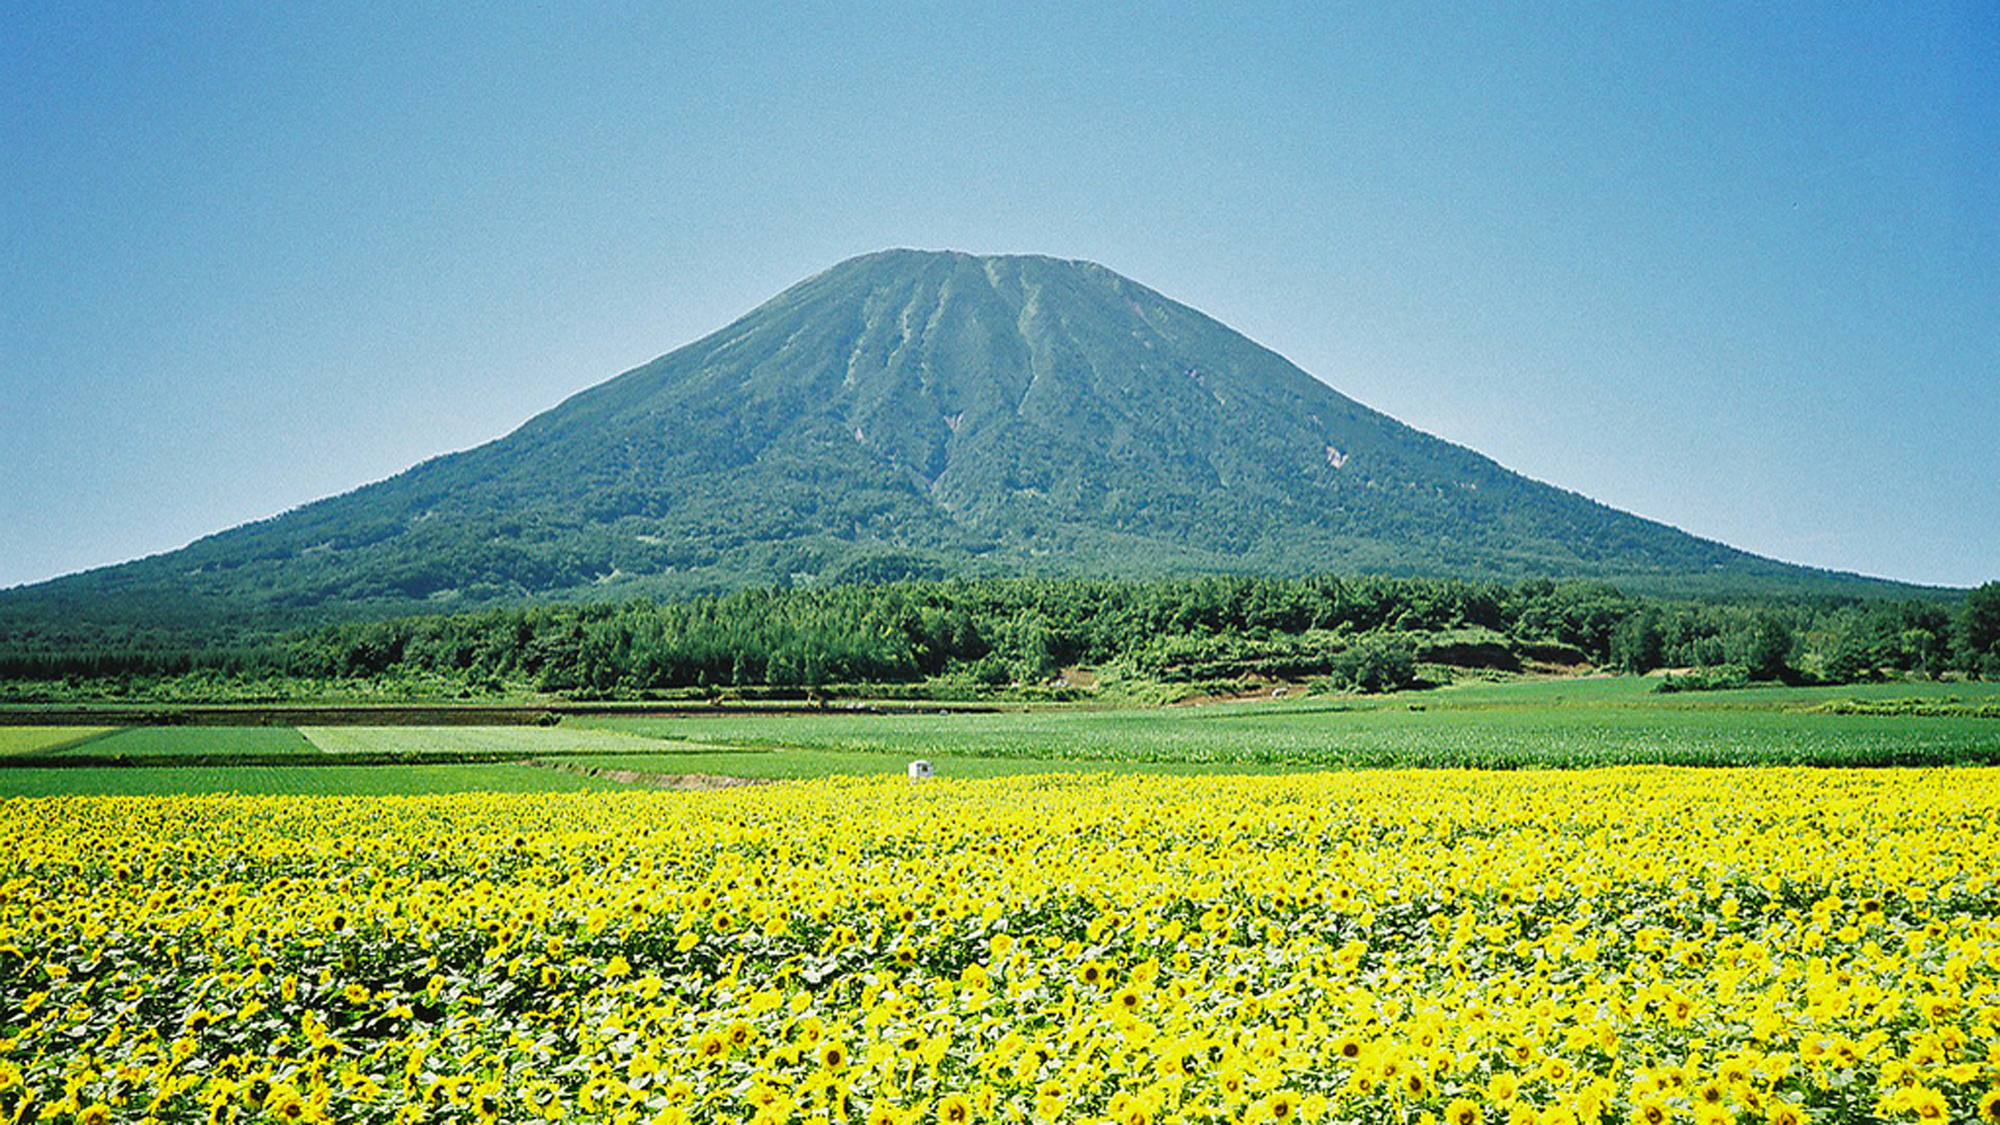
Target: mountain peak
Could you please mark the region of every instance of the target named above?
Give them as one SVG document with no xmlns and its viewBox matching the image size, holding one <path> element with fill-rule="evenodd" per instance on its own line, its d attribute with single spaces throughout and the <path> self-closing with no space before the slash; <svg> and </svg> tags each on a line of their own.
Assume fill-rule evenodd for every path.
<svg viewBox="0 0 2000 1125">
<path fill-rule="evenodd" d="M 1687 580 L 1793 581 L 1805 573 L 1623 513 L 1524 477 L 1362 406 L 1215 320 L 1094 263 L 1041 256 L 892 248 L 850 259 L 796 284 L 721 330 L 575 396 L 485 446 L 429 461 L 401 475 L 156 557 L 14 592 L 0 601 L 0 613 L 57 600 L 73 613 L 144 602 L 272 620 L 466 607 L 527 599 L 681 594 L 903 574 L 1155 574 L 1202 571 L 1431 573 L 1476 577 L 1573 577 L 1653 583 Z"/>
</svg>

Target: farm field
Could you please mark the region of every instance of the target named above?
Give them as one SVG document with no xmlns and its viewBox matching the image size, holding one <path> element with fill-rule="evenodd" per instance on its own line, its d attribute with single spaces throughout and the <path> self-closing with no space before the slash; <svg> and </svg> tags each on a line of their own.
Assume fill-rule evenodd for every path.
<svg viewBox="0 0 2000 1125">
<path fill-rule="evenodd" d="M 1391 708 L 1411 698 L 1428 700 L 1445 707 L 1531 707 L 1554 706 L 1639 708 L 1661 710 L 1746 710 L 1805 709 L 1846 700 L 1882 701 L 1915 699 L 1933 702 L 1957 701 L 1976 705 L 2000 701 L 2000 682 L 1979 681 L 1959 682 L 1893 681 L 1825 686 L 1797 686 L 1765 684 L 1719 691 L 1659 692 L 1660 678 L 1651 676 L 1597 676 L 1462 684 L 1409 695 L 1368 697 L 1358 702 Z"/>
<path fill-rule="evenodd" d="M 580 770 L 665 775 L 693 774 L 766 780 L 904 774 L 910 756 L 897 748 L 851 751 L 737 748 L 654 738 L 612 730 L 566 725 L 562 727 L 305 728 L 296 742 L 289 731 L 269 728 L 174 728 L 129 732 L 132 741 L 154 751 L 120 766 L 84 765 L 61 769 L 0 767 L 0 796 L 212 794 L 216 793 L 357 795 L 492 790 L 510 792 L 624 787 L 612 780 L 580 776 Z M 958 778 L 987 778 L 1059 771 L 1196 774 L 1286 771 L 1306 766 L 1036 759 L 984 756 L 936 758 L 939 775 Z M 249 738 L 207 739 L 207 730 L 261 732 Z M 168 730 L 179 737 L 155 742 L 149 736 Z"/>
<path fill-rule="evenodd" d="M 1149 710 L 1045 710 L 954 714 L 864 713 L 836 710 L 786 715 L 709 715 L 664 719 L 613 716 L 580 718 L 565 723 L 710 744 L 949 758 L 1015 758 L 1058 762 L 1264 764 L 1304 767 L 1568 767 L 1625 764 L 1732 765 L 1804 764 L 1865 766 L 2000 763 L 2000 721 L 1983 717 L 1828 714 L 1810 708 L 1849 698 L 1906 698 L 1946 686 L 1954 696 L 1991 701 L 1993 685 L 1879 685 L 1896 691 L 1773 688 L 1744 692 L 1652 694 L 1645 679 L 1522 682 L 1359 700 L 1264 701 Z"/>
<path fill-rule="evenodd" d="M 658 747 L 659 742 L 613 732 L 532 727 L 478 728 L 310 728 L 320 745 L 300 730 L 278 727 L 153 727 L 122 731 L 75 746 L 72 751 L 45 751 L 59 760 L 0 767 L 0 798 L 70 795 L 154 795 L 235 793 L 255 795 L 337 795 L 565 791 L 620 788 L 615 782 L 524 764 L 530 757 L 558 757 L 581 752 Z"/>
<path fill-rule="evenodd" d="M 190 727 L 168 726 L 134 728 L 121 731 L 87 745 L 91 756 L 124 756 L 132 758 L 182 758 L 196 756 L 219 758 L 258 755 L 310 755 L 318 753 L 298 730 L 282 727 Z"/>
<path fill-rule="evenodd" d="M 339 726 L 300 728 L 300 732 L 314 747 L 331 754 L 405 753 L 418 755 L 515 754 L 523 757 L 552 753 L 641 753 L 657 748 L 656 740 L 612 730 L 572 727 L 558 731 L 536 726 L 473 726 L 425 727 Z"/>
<path fill-rule="evenodd" d="M 903 775 L 916 751 L 891 747 L 879 750 L 750 749 L 725 750 L 712 748 L 675 749 L 670 747 L 648 753 L 609 755 L 584 754 L 560 759 L 564 764 L 608 770 L 627 770 L 660 775 L 699 774 L 775 780 Z M 1261 774 L 1302 771 L 1313 767 L 1281 764 L 1226 764 L 1180 761 L 1147 761 L 976 756 L 928 757 L 938 777 L 980 779 L 1052 773 L 1105 773 L 1195 776 L 1222 774 Z"/>
<path fill-rule="evenodd" d="M 0 769 L 0 797 L 167 796 L 229 794 L 260 796 L 344 796 L 440 794 L 486 792 L 557 792 L 627 788 L 606 780 L 511 763 L 411 763 L 388 765 L 331 764 L 303 766 L 250 764 L 232 765 L 111 767 L 89 766 L 65 769 Z"/>
<path fill-rule="evenodd" d="M 51 752 L 94 740 L 112 732 L 113 728 L 61 726 L 0 726 L 0 756 Z"/>
<path fill-rule="evenodd" d="M 112 732 L 86 727 L 0 727 L 1 746 L 17 747 L 0 767 L 0 794 L 228 792 L 249 792 L 380 792 L 467 791 L 483 776 L 507 791 L 575 788 L 575 769 L 776 779 L 901 774 L 911 758 L 928 758 L 947 777 L 984 778 L 1058 771 L 1197 774 L 1375 767 L 1556 768 L 1628 764 L 1885 766 L 2000 764 L 2000 684 L 1889 684 L 1837 689 L 1768 688 L 1725 692 L 1656 694 L 1647 680 L 1630 678 L 1479 685 L 1385 697 L 1258 701 L 1147 709 L 1041 708 L 952 713 L 831 708 L 776 714 L 574 715 L 557 726 L 144 727 Z M 411 767 L 400 784 L 359 768 Z M 1840 714 L 1860 704 L 1897 713 Z"/>
<path fill-rule="evenodd" d="M 972 780 L 833 779 L 704 793 L 520 794 L 282 800 L 238 796 L 0 802 L 1 1107 L 16 1120 L 581 1121 L 1126 1122 L 1797 1122 L 1964 1121 L 2000 1114 L 2000 770 L 1721 770 L 1627 767 L 1584 771 L 1353 771 L 1254 777 L 1041 776 Z"/>
</svg>

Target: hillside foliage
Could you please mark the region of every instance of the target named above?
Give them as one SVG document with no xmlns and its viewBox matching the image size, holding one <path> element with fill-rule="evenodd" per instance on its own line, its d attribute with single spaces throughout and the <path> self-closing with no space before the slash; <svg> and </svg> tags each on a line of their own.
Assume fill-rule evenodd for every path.
<svg viewBox="0 0 2000 1125">
<path fill-rule="evenodd" d="M 1685 689 L 1800 677 L 1839 683 L 1881 676 L 1995 675 L 2000 656 L 1985 619 L 2000 583 L 1981 587 L 1956 608 L 1933 601 L 1675 601 L 1636 597 L 1607 586 L 1533 581 L 1511 584 L 1429 579 L 1228 576 L 1144 581 L 1045 579 L 921 581 L 748 591 L 682 601 L 564 604 L 339 624 L 244 644 L 159 645 L 108 634 L 87 641 L 0 649 L 0 676 L 19 695 L 36 683 L 94 684 L 107 695 L 163 678 L 213 684 L 280 679 L 327 681 L 401 679 L 444 691 L 498 691 L 510 686 L 588 698 L 664 690 L 943 682 L 973 689 L 1052 684 L 1073 666 L 1105 669 L 1135 682 L 1324 681 L 1328 686 L 1383 690 L 1408 685 L 1429 665 L 1511 672 L 1526 668 L 1707 669 L 1676 682 Z"/>
</svg>

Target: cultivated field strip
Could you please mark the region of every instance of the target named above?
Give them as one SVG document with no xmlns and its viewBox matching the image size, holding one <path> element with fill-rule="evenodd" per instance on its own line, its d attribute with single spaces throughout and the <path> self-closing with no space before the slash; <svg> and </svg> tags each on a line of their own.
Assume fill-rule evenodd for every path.
<svg viewBox="0 0 2000 1125">
<path fill-rule="evenodd" d="M 1725 701 L 1705 700 L 1711 709 L 1687 710 L 1650 706 L 1571 706 L 1545 699 L 1524 707 L 1453 707 L 1441 696 L 1359 707 L 1341 703 L 1224 705 L 1144 710 L 998 712 L 987 714 L 853 714 L 834 711 L 791 715 L 710 715 L 665 719 L 591 715 L 573 723 L 660 737 L 680 737 L 739 746 L 905 754 L 912 757 L 972 757 L 1138 763 L 1262 764 L 1301 767 L 1595 767 L 1631 764 L 1698 766 L 1805 765 L 1847 766 L 2000 764 L 2000 720 L 1976 717 L 1848 715 L 1768 709 L 1727 710 Z"/>
<path fill-rule="evenodd" d="M 589 753 L 660 753 L 663 744 L 657 739 L 634 733 L 581 727 L 493 726 L 403 727 L 333 726 L 299 728 L 303 737 L 322 752 L 337 755 L 394 753 L 415 755 L 516 754 L 524 758 L 550 754 Z"/>
<path fill-rule="evenodd" d="M 52 726 L 0 726 L 0 756 L 46 753 L 63 750 L 100 739 L 113 732 L 116 728 L 104 727 Z"/>
<path fill-rule="evenodd" d="M 114 757 L 134 760 L 221 761 L 237 758 L 267 761 L 280 758 L 314 755 L 316 751 L 297 730 L 289 727 L 265 726 L 155 726 L 128 728 L 78 748 L 92 758 Z"/>
<path fill-rule="evenodd" d="M 613 781 L 508 763 L 407 763 L 388 765 L 333 762 L 302 766 L 250 764 L 184 766 L 102 767 L 0 770 L 0 800 L 66 797 L 195 797 L 237 795 L 254 797 L 434 795 L 438 794 L 562 792 L 624 788 Z"/>
</svg>

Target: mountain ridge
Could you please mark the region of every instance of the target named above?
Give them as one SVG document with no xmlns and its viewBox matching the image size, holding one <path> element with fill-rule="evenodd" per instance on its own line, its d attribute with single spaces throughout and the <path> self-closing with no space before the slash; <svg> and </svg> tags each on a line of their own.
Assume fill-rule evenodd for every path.
<svg viewBox="0 0 2000 1125">
<path fill-rule="evenodd" d="M 182 549 L 0 593 L 0 624 L 54 612 L 164 619 L 218 614 L 275 623 L 605 596 L 678 596 L 751 586 L 952 575 L 1374 572 L 1510 579 L 1541 577 L 1724 589 L 1806 585 L 1853 593 L 1912 587 L 1767 560 L 1531 479 L 1364 406 L 1215 319 L 1095 263 L 1040 256 L 890 249 L 850 259 L 794 284 L 719 330 L 567 398 L 505 435 L 364 486 L 196 540 Z"/>
</svg>

